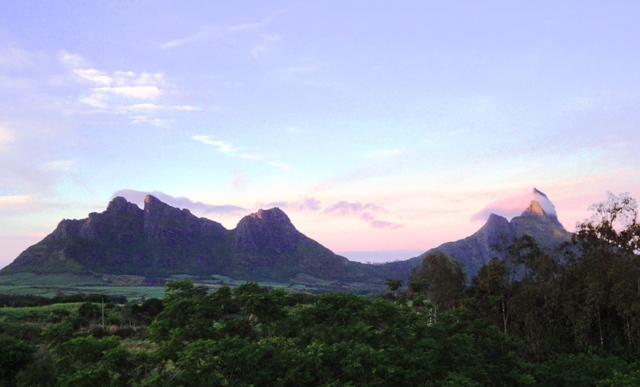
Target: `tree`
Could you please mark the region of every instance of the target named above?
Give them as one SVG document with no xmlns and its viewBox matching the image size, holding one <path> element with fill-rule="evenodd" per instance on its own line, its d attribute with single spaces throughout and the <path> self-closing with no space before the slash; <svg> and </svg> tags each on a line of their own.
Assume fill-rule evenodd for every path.
<svg viewBox="0 0 640 387">
<path fill-rule="evenodd" d="M 23 341 L 13 337 L 0 337 L 0 385 L 13 385 L 17 373 L 28 365 L 33 360 L 33 356 L 37 348 Z"/>
<path fill-rule="evenodd" d="M 500 313 L 501 321 L 501 326 L 506 335 L 511 309 L 511 300 L 513 293 L 512 271 L 507 265 L 506 261 L 501 261 L 496 258 L 492 258 L 488 263 L 483 266 L 473 280 L 473 284 L 476 291 L 476 298 L 489 304 L 485 309 L 491 310 L 495 301 L 497 302 Z"/>
<path fill-rule="evenodd" d="M 640 225 L 638 221 L 637 201 L 627 193 L 623 193 L 617 196 L 607 191 L 607 200 L 591 205 L 588 209 L 593 211 L 591 218 L 577 224 L 577 241 L 585 248 L 593 248 L 610 249 L 633 253 L 640 254 Z"/>
<path fill-rule="evenodd" d="M 398 279 L 387 279 L 385 283 L 387 287 L 390 291 L 394 292 L 394 297 L 395 295 L 397 290 L 403 286 L 403 284 L 402 280 Z"/>
<path fill-rule="evenodd" d="M 466 283 L 466 276 L 462 267 L 461 263 L 441 252 L 437 251 L 425 256 L 421 267 L 413 269 L 409 277 L 409 289 L 413 292 L 426 294 L 434 306 L 434 314 L 437 316 L 438 309 L 452 309 L 460 305 L 462 301 Z"/>
</svg>

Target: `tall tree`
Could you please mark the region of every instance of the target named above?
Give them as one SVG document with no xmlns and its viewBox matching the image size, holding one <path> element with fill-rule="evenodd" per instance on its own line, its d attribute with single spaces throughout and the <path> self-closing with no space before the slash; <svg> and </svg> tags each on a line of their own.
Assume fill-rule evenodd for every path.
<svg viewBox="0 0 640 387">
<path fill-rule="evenodd" d="M 442 252 L 436 251 L 425 256 L 421 267 L 413 269 L 409 277 L 409 290 L 415 293 L 421 293 L 426 294 L 431 302 L 434 306 L 434 316 L 437 316 L 438 310 L 448 309 L 452 309 L 461 305 L 464 295 L 464 291 L 466 287 L 466 275 L 460 262 Z"/>
</svg>

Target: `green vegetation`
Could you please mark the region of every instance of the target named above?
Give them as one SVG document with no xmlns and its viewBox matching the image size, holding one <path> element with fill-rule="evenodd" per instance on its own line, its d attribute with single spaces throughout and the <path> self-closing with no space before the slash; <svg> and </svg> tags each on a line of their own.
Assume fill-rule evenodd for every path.
<svg viewBox="0 0 640 387">
<path fill-rule="evenodd" d="M 468 284 L 459 264 L 442 253 L 428 255 L 411 276 L 405 292 L 401 280 L 388 279 L 389 294 L 367 297 L 341 291 L 315 295 L 248 282 L 231 287 L 219 283 L 227 279 L 216 276 L 211 284 L 196 284 L 190 276 L 166 284 L 164 297 L 124 303 L 124 298 L 102 300 L 103 295 L 59 295 L 51 299 L 29 296 L 6 296 L 0 309 L 0 386 L 60 386 L 83 385 L 142 386 L 446 386 L 538 386 L 631 386 L 640 383 L 640 255 L 640 228 L 634 201 L 622 195 L 594 208 L 597 216 L 579 226 L 574 243 L 556 256 L 543 252 L 530 237 L 522 236 L 509 249 L 506 261 L 490 260 Z"/>
</svg>

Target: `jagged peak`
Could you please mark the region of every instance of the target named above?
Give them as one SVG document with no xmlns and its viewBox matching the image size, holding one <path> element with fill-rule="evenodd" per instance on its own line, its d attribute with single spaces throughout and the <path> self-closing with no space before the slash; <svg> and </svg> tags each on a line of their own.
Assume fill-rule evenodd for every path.
<svg viewBox="0 0 640 387">
<path fill-rule="evenodd" d="M 500 232 L 505 231 L 503 230 L 509 229 L 509 221 L 505 217 L 492 213 L 489 217 L 485 224 L 478 230 L 479 233 L 483 233 L 496 231 L 500 230 Z"/>
<path fill-rule="evenodd" d="M 508 223 L 507 219 L 505 217 L 492 213 L 491 213 L 486 223 L 488 224 L 491 223 L 495 223 L 507 221 L 507 223 Z"/>
<path fill-rule="evenodd" d="M 136 204 L 127 201 L 124 197 L 118 196 L 112 199 L 109 203 L 106 210 L 106 214 L 117 214 L 126 212 L 129 213 L 135 213 L 141 210 L 139 208 Z M 90 218 L 98 213 L 90 213 L 88 218 Z"/>
<path fill-rule="evenodd" d="M 248 215 L 249 217 L 257 219 L 270 220 L 285 220 L 286 222 L 290 222 L 290 220 L 284 211 L 277 207 L 265 210 L 264 209 L 260 209 L 256 212 Z"/>
<path fill-rule="evenodd" d="M 124 197 L 120 196 L 116 196 L 110 201 L 107 208 L 108 208 L 115 205 L 116 206 L 117 206 L 128 203 L 128 202 Z"/>
</svg>

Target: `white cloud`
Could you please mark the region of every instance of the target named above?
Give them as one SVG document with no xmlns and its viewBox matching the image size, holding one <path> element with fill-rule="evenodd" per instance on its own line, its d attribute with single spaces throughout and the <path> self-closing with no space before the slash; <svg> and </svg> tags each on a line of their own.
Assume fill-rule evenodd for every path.
<svg viewBox="0 0 640 387">
<path fill-rule="evenodd" d="M 142 104 L 138 104 L 122 106 L 121 109 L 123 111 L 144 111 L 148 112 L 155 111 L 197 111 L 201 109 L 193 106 L 186 105 L 180 106 L 176 106 L 160 105 L 149 103 L 144 103 Z"/>
<path fill-rule="evenodd" d="M 216 37 L 218 34 L 210 28 L 204 28 L 192 35 L 185 38 L 174 39 L 165 43 L 160 44 L 160 48 L 165 49 L 170 49 L 198 42 L 204 40 Z"/>
<path fill-rule="evenodd" d="M 42 165 L 42 169 L 49 171 L 68 171 L 72 170 L 75 164 L 75 160 L 54 160 L 56 161 L 51 161 L 46 163 Z"/>
<path fill-rule="evenodd" d="M 225 141 L 218 140 L 214 140 L 209 136 L 201 135 L 198 135 L 190 137 L 195 140 L 211 146 L 217 147 L 219 152 L 226 153 L 233 153 L 237 151 L 231 144 Z"/>
<path fill-rule="evenodd" d="M 79 54 L 72 54 L 65 51 L 61 51 L 59 55 L 60 61 L 65 66 L 72 68 L 76 68 L 85 67 L 89 65 L 87 60 Z"/>
<path fill-rule="evenodd" d="M 161 72 L 139 72 L 118 70 L 114 71 L 106 71 L 95 68 L 80 55 L 61 52 L 59 61 L 68 68 L 77 83 L 83 85 L 92 85 L 78 97 L 78 101 L 95 109 L 92 113 L 106 113 L 130 115 L 131 123 L 136 124 L 146 123 L 160 126 L 168 120 L 156 117 L 148 117 L 155 112 L 190 112 L 200 110 L 197 106 L 154 103 L 165 96 L 170 86 Z"/>
<path fill-rule="evenodd" d="M 262 158 L 262 156 L 258 154 L 241 154 L 240 157 L 246 159 L 254 160 L 258 160 Z"/>
<path fill-rule="evenodd" d="M 155 86 L 123 86 L 121 87 L 106 87 L 92 88 L 91 91 L 95 93 L 110 93 L 125 97 L 131 98 L 146 99 L 155 99 L 161 95 L 161 91 Z"/>
<path fill-rule="evenodd" d="M 84 80 L 101 85 L 109 86 L 113 82 L 113 78 L 109 76 L 104 72 L 94 69 L 76 69 L 72 72 L 80 78 Z"/>
<path fill-rule="evenodd" d="M 213 137 L 208 135 L 196 135 L 189 138 L 217 148 L 219 152 L 232 156 L 250 160 L 262 160 L 269 165 L 283 170 L 288 172 L 292 171 L 292 167 L 287 164 L 266 160 L 265 157 L 259 154 L 249 153 L 238 153 L 244 149 L 242 148 L 238 148 L 226 141 L 213 139 Z"/>
<path fill-rule="evenodd" d="M 324 66 L 322 65 L 300 65 L 298 66 L 293 66 L 285 68 L 280 70 L 280 72 L 285 73 L 304 73 L 315 72 L 319 70 Z"/>
<path fill-rule="evenodd" d="M 147 123 L 156 126 L 163 126 L 165 122 L 162 120 L 157 118 L 151 119 L 147 117 L 142 116 L 140 117 L 134 117 L 131 122 L 133 124 L 142 124 Z"/>
<path fill-rule="evenodd" d="M 256 59 L 260 58 L 271 51 L 276 43 L 282 40 L 280 36 L 276 35 L 262 34 L 260 37 L 260 42 L 254 45 L 251 51 L 251 55 Z"/>
</svg>

